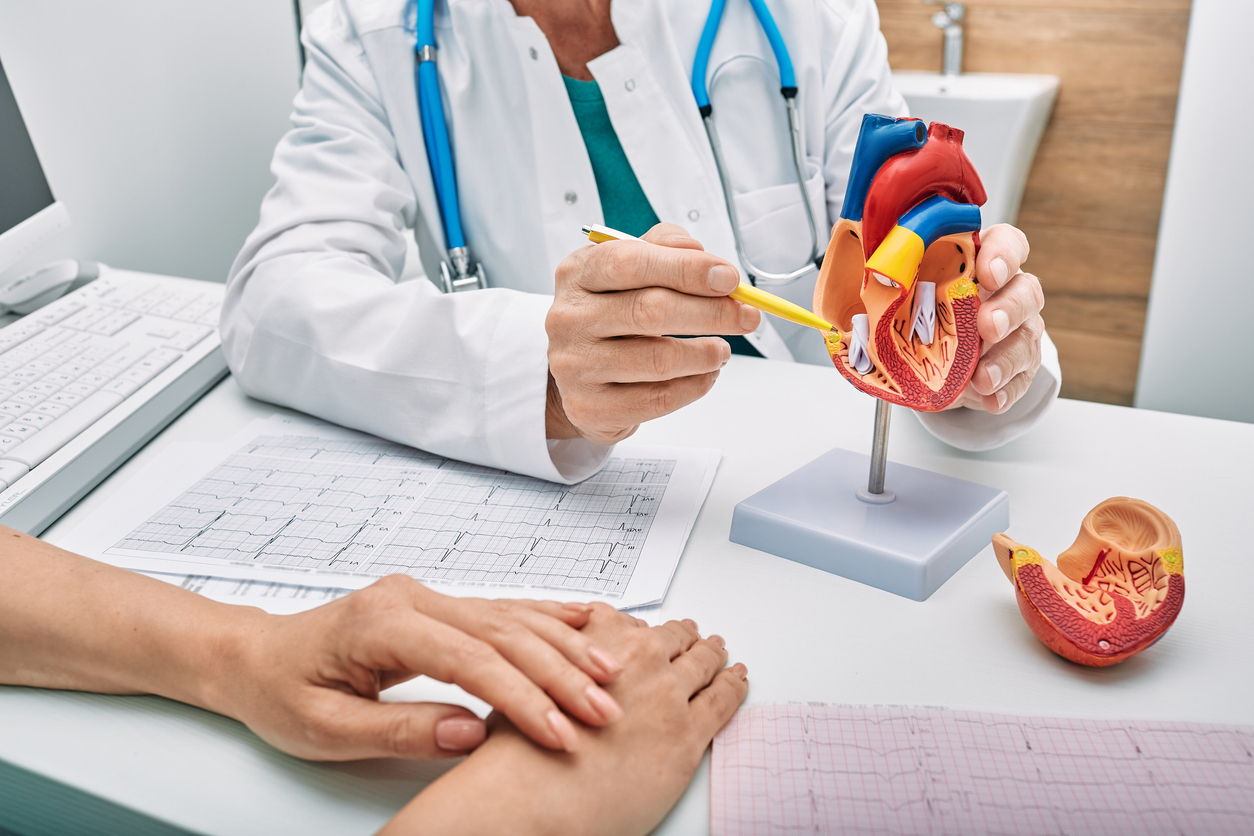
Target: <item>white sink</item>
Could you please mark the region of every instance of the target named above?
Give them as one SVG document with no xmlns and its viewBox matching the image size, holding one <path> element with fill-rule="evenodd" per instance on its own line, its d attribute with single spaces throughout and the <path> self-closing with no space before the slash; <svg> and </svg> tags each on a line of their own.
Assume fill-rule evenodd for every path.
<svg viewBox="0 0 1254 836">
<path fill-rule="evenodd" d="M 895 71 L 892 79 L 908 103 L 910 114 L 927 122 L 937 121 L 965 131 L 964 148 L 975 166 L 988 193 L 988 201 L 981 211 L 984 227 L 1000 222 L 1015 223 L 1026 179 L 1057 94 L 1059 79 L 1051 75 L 967 73 L 954 76 L 912 71 Z"/>
</svg>

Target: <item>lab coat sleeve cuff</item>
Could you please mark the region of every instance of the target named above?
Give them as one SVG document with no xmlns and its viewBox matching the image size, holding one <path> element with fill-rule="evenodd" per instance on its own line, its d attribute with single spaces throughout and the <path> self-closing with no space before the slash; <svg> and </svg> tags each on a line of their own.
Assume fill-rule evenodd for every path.
<svg viewBox="0 0 1254 836">
<path fill-rule="evenodd" d="M 1041 347 L 1042 362 L 1029 389 L 1011 408 L 1001 415 L 993 415 L 983 411 L 963 408 L 931 413 L 916 413 L 924 427 L 935 437 L 956 448 L 972 452 L 989 450 L 1003 445 L 1025 434 L 1041 420 L 1057 397 L 1061 383 L 1061 373 L 1056 348 L 1047 333 L 1042 335 Z"/>
<path fill-rule="evenodd" d="M 581 439 L 546 440 L 545 418 L 548 378 L 547 351 L 548 343 L 544 323 L 552 300 L 548 296 L 519 293 L 502 315 L 492 338 L 486 380 L 486 427 L 488 447 L 492 460 L 503 469 L 560 483 L 571 484 L 589 478 L 603 467 L 612 450 Z"/>
</svg>

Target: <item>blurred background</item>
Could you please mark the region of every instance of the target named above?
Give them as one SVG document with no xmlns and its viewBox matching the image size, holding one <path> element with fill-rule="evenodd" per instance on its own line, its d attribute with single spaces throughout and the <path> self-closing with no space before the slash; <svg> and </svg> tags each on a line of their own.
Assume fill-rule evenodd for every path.
<svg viewBox="0 0 1254 836">
<path fill-rule="evenodd" d="M 1044 316 L 1064 366 L 1063 396 L 1254 422 L 1254 375 L 1240 362 L 1254 302 L 1254 275 L 1242 246 L 1254 217 L 1243 196 L 1254 192 L 1254 170 L 1243 149 L 1254 132 L 1248 40 L 1254 31 L 1254 3 L 1234 0 L 970 0 L 961 21 L 963 71 L 1050 74 L 1060 78 L 1057 98 L 1027 178 L 1017 222 L 1033 242 L 1028 269 L 1040 276 L 1048 297 Z M 298 22 L 326 0 L 110 0 L 0 0 L 0 55 L 56 196 L 71 208 L 80 255 L 133 269 L 221 281 L 256 218 L 260 199 L 272 181 L 267 168 L 273 146 L 284 131 L 299 78 Z M 942 7 L 915 0 L 878 0 L 893 70 L 941 71 L 943 35 L 931 18 Z"/>
</svg>

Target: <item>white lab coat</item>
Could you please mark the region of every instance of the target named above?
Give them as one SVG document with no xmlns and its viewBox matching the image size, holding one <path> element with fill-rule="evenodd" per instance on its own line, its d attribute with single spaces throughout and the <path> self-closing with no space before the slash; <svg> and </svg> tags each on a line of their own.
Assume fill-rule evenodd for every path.
<svg viewBox="0 0 1254 836">
<path fill-rule="evenodd" d="M 399 282 L 409 229 L 414 229 L 426 274 L 436 276 L 444 245 L 416 102 L 414 80 L 414 4 L 405 0 L 334 0 L 310 17 L 304 33 L 307 65 L 288 134 L 278 143 L 272 167 L 278 181 L 262 203 L 260 221 L 232 268 L 221 320 L 228 364 L 246 392 L 335 422 L 451 457 L 562 482 L 584 479 L 598 469 L 609 451 L 581 440 L 545 441 L 547 338 L 544 325 L 558 263 L 585 242 L 579 227 L 603 220 L 594 175 L 553 54 L 533 19 L 517 16 L 508 0 L 450 0 L 436 4 L 436 40 L 467 241 L 488 272 L 490 290 L 443 295 L 427 280 Z M 692 60 L 709 5 L 678 0 L 616 0 L 611 11 L 620 46 L 590 63 L 620 142 L 657 216 L 684 225 L 704 246 L 736 263 L 735 246 L 714 161 L 688 82 Z M 905 103 L 893 89 L 872 0 L 773 0 L 772 7 L 796 68 L 810 196 L 823 247 L 839 210 L 863 113 L 905 114 Z M 792 166 L 775 62 L 748 3 L 729 3 L 711 59 L 712 95 L 749 257 L 766 270 L 791 269 L 809 254 L 809 237 Z M 1029 394 L 1003 417 L 962 410 L 919 416 L 933 434 L 964 449 L 987 449 L 1020 434 L 1036 422 L 1059 390 L 1056 354 L 1047 343 L 1045 361 Z M 829 362 L 820 334 L 776 321 L 751 337 L 766 357 Z M 813 275 L 781 292 L 809 307 Z"/>
</svg>

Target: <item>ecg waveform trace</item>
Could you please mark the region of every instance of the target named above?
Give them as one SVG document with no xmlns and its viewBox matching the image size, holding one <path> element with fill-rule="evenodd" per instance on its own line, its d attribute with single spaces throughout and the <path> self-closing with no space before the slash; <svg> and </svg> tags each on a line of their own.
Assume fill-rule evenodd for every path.
<svg viewBox="0 0 1254 836">
<path fill-rule="evenodd" d="M 717 836 L 796 834 L 955 834 L 1029 834 L 1115 836 L 1254 834 L 1254 728 L 1174 722 L 1061 719 L 918 708 L 805 705 L 762 705 L 742 709 L 714 740 L 711 792 L 711 833 Z"/>
<path fill-rule="evenodd" d="M 676 464 L 675 460 L 616 457 L 595 477 L 572 487 L 459 462 L 383 441 L 329 439 L 312 436 L 262 436 L 235 452 L 197 483 L 115 544 L 112 549 L 173 554 L 236 562 L 373 575 L 403 573 L 428 582 L 558 588 L 620 595 L 630 580 Z"/>
</svg>

